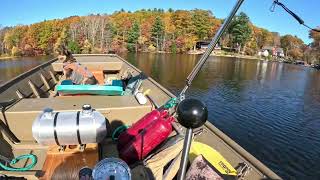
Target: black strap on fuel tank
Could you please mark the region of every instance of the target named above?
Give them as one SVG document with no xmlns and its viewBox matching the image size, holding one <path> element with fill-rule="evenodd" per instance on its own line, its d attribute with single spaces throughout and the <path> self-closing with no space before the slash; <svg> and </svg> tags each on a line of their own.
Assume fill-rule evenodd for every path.
<svg viewBox="0 0 320 180">
<path fill-rule="evenodd" d="M 78 110 L 76 119 L 77 131 L 77 135 L 78 143 L 81 145 L 82 144 L 80 134 L 80 129 L 79 125 L 80 117 L 79 119 L 80 114 L 80 110 L 79 112 Z"/>
<path fill-rule="evenodd" d="M 56 144 L 60 146 L 60 144 L 58 140 L 56 129 L 57 119 L 59 112 L 57 112 L 54 117 L 54 123 L 53 121 L 54 131 L 54 137 Z"/>
</svg>

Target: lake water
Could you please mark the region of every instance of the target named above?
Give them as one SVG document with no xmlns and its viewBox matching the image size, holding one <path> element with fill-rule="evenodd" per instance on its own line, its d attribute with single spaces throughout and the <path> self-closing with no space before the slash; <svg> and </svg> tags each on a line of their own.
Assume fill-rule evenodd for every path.
<svg viewBox="0 0 320 180">
<path fill-rule="evenodd" d="M 234 58 L 210 57 L 187 93 L 187 97 L 197 98 L 205 102 L 209 110 L 209 120 L 248 151 L 285 179 L 320 179 L 320 71 L 294 65 L 251 60 L 242 60 Z M 122 56 L 164 86 L 177 95 L 183 87 L 187 76 L 201 56 L 192 55 L 157 54 L 140 53 L 138 54 L 126 54 Z M 13 60 L 0 61 L 0 80 L 5 81 L 48 59 L 48 57 L 44 57 L 39 61 L 34 58 L 21 58 L 24 60 Z"/>
<path fill-rule="evenodd" d="M 209 120 L 217 127 L 278 174 L 285 179 L 320 179 L 320 71 L 296 65 L 250 60 L 244 60 L 233 58 L 211 57 L 207 62 L 189 90 L 187 96 L 199 99 L 207 104 L 209 112 Z M 122 55 L 123 57 L 177 95 L 184 86 L 186 77 L 195 65 L 200 57 L 195 55 L 152 54 L 142 53 Z"/>
<path fill-rule="evenodd" d="M 20 57 L 9 59 L 1 59 L 1 56 L 0 59 L 0 84 L 2 84 L 7 81 L 26 71 L 27 71 L 40 64 L 52 58 L 52 56 L 40 56 L 36 57 Z"/>
</svg>

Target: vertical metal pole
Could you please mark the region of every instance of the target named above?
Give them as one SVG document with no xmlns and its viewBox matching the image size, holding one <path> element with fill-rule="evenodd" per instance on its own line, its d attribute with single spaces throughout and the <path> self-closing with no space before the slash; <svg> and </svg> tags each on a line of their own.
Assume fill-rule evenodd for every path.
<svg viewBox="0 0 320 180">
<path fill-rule="evenodd" d="M 228 18 L 226 18 L 224 22 L 215 35 L 211 41 L 208 47 L 205 52 L 200 59 L 192 71 L 187 78 L 185 87 L 184 87 L 179 96 L 180 100 L 182 100 L 184 99 L 184 95 L 187 89 L 188 89 L 196 75 L 197 75 L 203 65 L 206 61 L 209 56 L 218 42 L 222 35 L 228 27 L 230 24 L 232 19 L 240 7 L 244 0 L 238 0 L 229 15 Z"/>
<path fill-rule="evenodd" d="M 227 19 L 226 18 L 223 24 L 213 38 L 207 49 L 200 59 L 199 61 L 194 68 L 187 78 L 185 87 L 184 87 L 179 96 L 180 101 L 184 100 L 186 90 L 188 89 L 192 82 L 195 77 L 199 72 L 209 56 L 218 42 L 222 35 L 225 31 L 231 22 L 232 19 L 240 7 L 244 0 L 238 0 L 237 2 L 230 13 Z M 188 157 L 191 145 L 192 137 L 192 129 L 188 128 L 186 132 L 182 154 L 180 166 L 180 170 L 178 176 L 178 180 L 184 180 L 185 178 L 188 160 Z"/>
<path fill-rule="evenodd" d="M 178 176 L 178 180 L 184 180 L 185 178 L 186 171 L 188 162 L 188 157 L 191 145 L 192 137 L 192 129 L 190 128 L 188 128 L 185 136 L 182 154 L 180 165 L 180 168 Z"/>
</svg>

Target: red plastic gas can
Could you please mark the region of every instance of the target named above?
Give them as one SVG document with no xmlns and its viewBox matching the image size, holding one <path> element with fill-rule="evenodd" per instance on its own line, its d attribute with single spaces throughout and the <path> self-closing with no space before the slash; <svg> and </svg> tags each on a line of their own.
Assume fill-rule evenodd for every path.
<svg viewBox="0 0 320 180">
<path fill-rule="evenodd" d="M 138 135 L 140 131 L 141 131 L 149 125 L 160 118 L 160 117 L 164 118 L 169 115 L 167 110 L 163 110 L 159 111 L 158 110 L 154 110 L 147 114 L 134 124 L 124 132 L 120 134 L 118 138 L 118 142 L 117 147 L 119 151 L 123 146 L 124 146 L 136 136 Z"/>
<path fill-rule="evenodd" d="M 159 118 L 148 125 L 144 128 L 125 145 L 119 150 L 119 157 L 129 164 L 131 164 L 139 160 L 141 160 L 145 157 L 156 147 L 168 137 L 172 131 L 172 126 L 171 124 L 174 119 L 173 117 L 163 118 L 165 117 L 159 117 Z"/>
</svg>

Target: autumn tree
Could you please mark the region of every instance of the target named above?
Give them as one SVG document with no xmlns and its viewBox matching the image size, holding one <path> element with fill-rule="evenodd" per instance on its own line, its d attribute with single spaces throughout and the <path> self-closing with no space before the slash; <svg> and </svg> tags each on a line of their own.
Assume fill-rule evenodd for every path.
<svg viewBox="0 0 320 180">
<path fill-rule="evenodd" d="M 183 52 L 188 50 L 192 48 L 195 44 L 197 40 L 196 34 L 195 33 L 195 29 L 192 20 L 192 14 L 190 11 L 184 10 L 176 10 L 172 15 L 171 23 L 175 26 L 175 32 L 174 34 L 175 38 L 172 46 L 171 49 L 173 52 Z"/>
<path fill-rule="evenodd" d="M 6 47 L 4 39 L 6 34 L 10 29 L 11 28 L 5 27 L 0 27 L 0 55 L 8 53 L 7 52 Z"/>
<path fill-rule="evenodd" d="M 302 40 L 296 36 L 288 35 L 284 35 L 286 36 L 282 36 L 280 40 L 281 44 L 281 46 L 284 50 L 286 57 L 289 57 L 295 60 L 298 60 L 302 58 L 303 57 L 303 53 L 302 49 L 303 45 L 304 44 Z"/>
<path fill-rule="evenodd" d="M 93 47 L 91 43 L 90 44 L 89 40 L 85 40 L 82 48 L 82 53 L 86 54 L 90 54 L 92 51 Z"/>
<path fill-rule="evenodd" d="M 174 24 L 172 22 L 173 10 L 171 11 L 169 11 L 163 15 L 163 20 L 165 29 L 164 30 L 163 46 L 163 50 L 166 51 L 173 52 L 173 49 L 174 51 L 176 45 L 175 42 L 175 38 L 176 38 L 175 34 L 176 28 Z"/>
<path fill-rule="evenodd" d="M 3 28 L 1 24 L 0 25 L 0 57 L 3 53 L 4 47 L 3 38 L 4 40 L 5 31 L 4 33 Z"/>
<path fill-rule="evenodd" d="M 25 35 L 22 40 L 24 42 L 25 46 L 23 50 L 24 51 L 23 54 L 27 56 L 31 56 L 38 55 L 37 53 L 39 52 L 38 39 L 40 28 L 40 27 L 39 23 L 35 24 L 30 25 Z"/>
<path fill-rule="evenodd" d="M 254 26 L 252 26 L 253 32 L 253 37 L 255 38 L 257 46 L 261 49 L 264 46 L 272 46 L 273 44 L 273 39 L 274 41 L 273 35 L 272 33 L 265 29 L 256 27 Z"/>
<path fill-rule="evenodd" d="M 251 35 L 251 37 L 247 43 L 245 50 L 245 54 L 252 55 L 256 55 L 260 48 L 259 47 L 257 39 L 258 37 L 254 35 L 256 33 L 255 28 L 252 24 L 250 24 L 250 28 L 253 29 L 253 35 Z"/>
<path fill-rule="evenodd" d="M 41 24 L 38 36 L 38 47 L 46 54 L 50 54 L 48 53 L 53 52 L 53 51 L 55 40 L 54 36 L 55 37 L 54 33 L 58 33 L 59 35 L 59 32 L 54 32 L 53 25 L 53 21 L 45 21 L 42 23 Z"/>
<path fill-rule="evenodd" d="M 80 31 L 80 23 L 78 22 L 74 22 L 70 24 L 69 28 L 71 39 L 71 41 L 76 41 L 78 34 L 79 29 Z"/>
<path fill-rule="evenodd" d="M 193 26 L 192 21 L 192 15 L 190 11 L 182 10 L 176 10 L 172 16 L 172 21 L 171 21 L 174 25 L 176 30 L 175 33 L 178 36 L 190 33 Z"/>
<path fill-rule="evenodd" d="M 16 27 L 11 29 L 5 34 L 4 38 L 4 42 L 7 49 L 11 49 L 13 46 L 18 47 L 20 46 L 21 40 L 24 35 L 25 35 L 25 31 L 26 27 L 24 26 L 16 26 Z"/>
<path fill-rule="evenodd" d="M 220 27 L 223 20 L 214 17 L 212 12 L 205 10 L 196 9 L 192 10 L 175 10 L 171 9 L 167 11 L 161 9 L 155 8 L 153 9 L 143 9 L 132 12 L 123 10 L 115 12 L 111 14 L 93 14 L 86 16 L 72 16 L 67 18 L 44 21 L 25 26 L 19 26 L 0 28 L 0 54 L 19 54 L 28 56 L 50 54 L 60 45 L 65 45 L 74 53 L 104 53 L 110 51 L 121 52 L 128 51 L 160 51 L 184 53 L 194 48 L 197 41 L 212 38 Z M 220 42 L 223 46 L 236 47 L 247 54 L 254 55 L 258 50 L 264 46 L 270 46 L 279 45 L 279 38 L 277 34 L 262 28 L 257 27 L 251 23 L 249 19 L 244 13 L 240 13 L 232 22 L 231 27 L 223 36 Z M 289 48 L 286 44 L 286 38 L 283 39 L 284 45 L 287 47 L 289 56 L 300 57 L 303 51 L 319 52 L 319 35 L 311 32 L 310 36 L 314 41 L 310 47 L 300 48 Z M 294 41 L 298 44 L 302 43 Z"/>
<path fill-rule="evenodd" d="M 66 28 L 63 28 L 63 29 L 60 34 L 60 35 L 56 41 L 54 45 L 54 51 L 57 51 L 60 47 L 61 46 L 66 46 L 67 44 L 67 32 Z"/>
<path fill-rule="evenodd" d="M 91 15 L 84 18 L 85 24 L 87 25 L 88 31 L 87 29 L 88 33 L 88 38 L 89 38 L 91 43 L 94 48 L 96 44 L 96 42 L 97 34 L 99 29 L 100 23 L 100 18 L 102 18 L 98 15 Z"/>
<path fill-rule="evenodd" d="M 115 36 L 117 36 L 116 40 L 121 40 L 123 44 L 126 40 L 127 36 L 127 34 L 132 25 L 132 22 L 131 17 L 133 14 L 123 11 L 119 11 L 121 12 L 115 12 L 115 13 L 111 15 L 111 19 L 115 28 Z M 122 39 L 119 39 L 120 38 Z"/>
<path fill-rule="evenodd" d="M 212 13 L 209 11 L 201 10 L 197 9 L 192 11 L 192 19 L 191 17 L 192 23 L 192 30 L 199 40 L 207 39 L 212 25 L 210 21 L 210 17 L 212 17 Z"/>
<path fill-rule="evenodd" d="M 208 32 L 208 36 L 209 38 L 213 38 L 216 33 L 220 27 L 222 23 L 222 20 L 221 19 L 217 19 L 217 18 L 212 17 L 209 19 L 210 23 L 210 31 Z"/>
<path fill-rule="evenodd" d="M 320 32 L 315 31 L 311 30 L 310 29 L 309 36 L 313 41 L 311 45 L 311 46 L 316 48 L 320 48 Z M 320 27 L 316 28 L 320 30 Z"/>
<path fill-rule="evenodd" d="M 311 58 L 309 58 L 311 62 L 312 63 L 316 64 L 320 64 L 320 32 L 315 32 L 317 31 L 310 30 L 309 33 L 309 38 L 311 38 L 313 40 L 311 44 L 310 43 L 310 47 L 307 52 L 306 55 Z M 317 27 L 318 30 L 320 30 L 320 27 Z"/>
<path fill-rule="evenodd" d="M 111 48 L 111 45 L 113 37 L 114 37 L 115 31 L 116 31 L 114 26 L 113 25 L 110 21 L 108 18 L 104 28 L 104 33 L 102 41 L 104 41 L 104 46 L 103 46 L 108 52 Z"/>
</svg>

